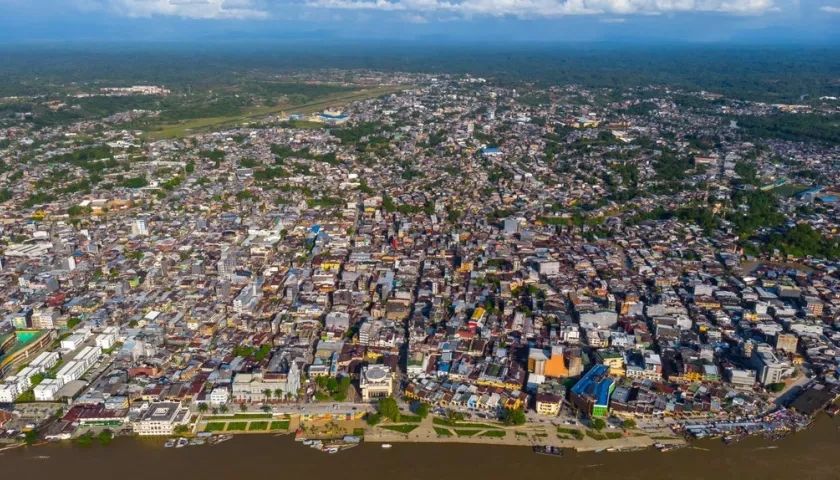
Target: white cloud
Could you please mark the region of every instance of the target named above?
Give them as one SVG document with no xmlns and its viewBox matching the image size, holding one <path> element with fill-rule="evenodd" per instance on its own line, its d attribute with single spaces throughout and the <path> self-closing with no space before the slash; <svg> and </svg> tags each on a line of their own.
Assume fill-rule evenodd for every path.
<svg viewBox="0 0 840 480">
<path fill-rule="evenodd" d="M 840 14 L 840 7 L 836 6 L 824 6 L 819 9 L 819 10 L 823 12 L 830 13 Z"/>
<path fill-rule="evenodd" d="M 770 11 L 774 8 L 773 0 L 392 0 L 307 0 L 306 5 L 313 8 L 384 11 L 397 11 L 417 13 L 456 13 L 464 17 L 484 16 L 528 18 L 543 17 L 558 17 L 572 15 L 588 15 L 611 14 L 615 15 L 652 14 L 683 12 L 714 12 L 736 14 L 758 14 Z"/>
<path fill-rule="evenodd" d="M 250 0 L 109 0 L 108 6 L 122 15 L 133 17 L 147 17 L 156 15 L 173 16 L 192 19 L 253 19 L 266 18 L 270 15 L 267 10 L 254 6 Z"/>
</svg>

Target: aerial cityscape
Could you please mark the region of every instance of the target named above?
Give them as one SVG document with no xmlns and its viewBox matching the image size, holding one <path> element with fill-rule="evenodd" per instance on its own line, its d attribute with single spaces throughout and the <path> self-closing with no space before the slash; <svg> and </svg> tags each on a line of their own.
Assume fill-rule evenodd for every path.
<svg viewBox="0 0 840 480">
<path fill-rule="evenodd" d="M 721 58 L 697 81 L 688 78 L 706 66 L 666 61 L 650 52 L 656 75 L 630 70 L 616 78 L 607 51 L 599 61 L 573 52 L 565 67 L 547 60 L 500 59 L 500 69 L 522 62 L 516 74 L 478 67 L 481 58 L 384 60 L 375 68 L 343 61 L 318 67 L 217 59 L 182 73 L 178 53 L 160 62 L 139 56 L 131 66 L 72 56 L 73 71 L 53 67 L 55 55 L 35 51 L 32 62 L 7 51 L 0 89 L 0 455 L 44 459 L 136 444 L 161 452 L 184 447 L 203 456 L 262 438 L 296 455 L 310 450 L 344 457 L 420 447 L 407 444 L 472 444 L 477 449 L 528 450 L 524 460 L 560 466 L 577 455 L 601 453 L 592 470 L 624 452 L 703 456 L 712 448 L 737 449 L 742 441 L 784 454 L 786 444 L 833 426 L 840 399 L 840 100 L 837 53 L 753 52 L 754 61 L 721 51 L 701 54 Z M 799 65 L 810 77 L 789 76 L 766 57 Z"/>
</svg>

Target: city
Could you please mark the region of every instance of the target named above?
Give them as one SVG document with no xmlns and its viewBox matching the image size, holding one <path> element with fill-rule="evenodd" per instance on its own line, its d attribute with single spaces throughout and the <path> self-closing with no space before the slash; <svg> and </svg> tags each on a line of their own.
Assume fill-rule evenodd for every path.
<svg viewBox="0 0 840 480">
<path fill-rule="evenodd" d="M 840 109 L 836 96 L 810 98 L 798 103 L 770 103 L 651 84 L 629 88 L 516 85 L 470 74 L 332 71 L 290 73 L 279 81 L 311 86 L 317 77 L 329 96 L 294 104 L 294 92 L 229 119 L 171 121 L 160 110 L 135 108 L 82 119 L 72 116 L 101 98 L 161 103 L 184 94 L 167 85 L 71 87 L 64 99 L 18 96 L 1 99 L 0 142 L 0 313 L 0 441 L 5 448 L 59 441 L 110 443 L 112 436 L 177 437 L 199 444 L 221 435 L 289 433 L 303 440 L 356 437 L 385 446 L 401 442 L 455 442 L 559 447 L 581 451 L 623 451 L 653 447 L 668 451 L 711 436 L 732 444 L 754 434 L 776 439 L 805 429 L 840 397 L 836 350 L 840 340 L 838 209 L 840 143 L 835 129 Z"/>
</svg>

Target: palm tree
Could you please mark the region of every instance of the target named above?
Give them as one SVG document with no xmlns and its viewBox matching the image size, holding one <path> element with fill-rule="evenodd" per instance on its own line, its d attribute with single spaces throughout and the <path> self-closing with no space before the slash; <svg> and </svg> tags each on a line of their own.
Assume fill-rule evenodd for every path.
<svg viewBox="0 0 840 480">
<path fill-rule="evenodd" d="M 247 411 L 248 408 L 245 402 L 242 402 L 240 405 L 240 410 L 243 412 Z"/>
<path fill-rule="evenodd" d="M 226 413 L 229 411 L 228 407 L 226 405 L 222 405 L 220 408 L 221 413 L 225 414 Z"/>
<path fill-rule="evenodd" d="M 263 405 L 261 408 L 261 409 L 264 413 L 268 413 L 271 411 L 271 407 L 267 405 Z"/>
<path fill-rule="evenodd" d="M 219 411 L 219 409 L 214 407 L 212 410 L 212 414 L 214 415 L 218 415 Z"/>
<path fill-rule="evenodd" d="M 208 404 L 204 403 L 200 403 L 202 404 L 199 404 L 198 409 L 200 413 L 206 413 L 209 409 L 209 408 Z"/>
<path fill-rule="evenodd" d="M 270 400 L 272 396 L 272 390 L 270 389 L 266 389 L 261 393 L 263 393 L 267 401 L 271 401 Z"/>
<path fill-rule="evenodd" d="M 274 395 L 277 400 L 280 400 L 284 398 L 284 393 L 282 389 L 279 388 L 274 390 Z"/>
</svg>

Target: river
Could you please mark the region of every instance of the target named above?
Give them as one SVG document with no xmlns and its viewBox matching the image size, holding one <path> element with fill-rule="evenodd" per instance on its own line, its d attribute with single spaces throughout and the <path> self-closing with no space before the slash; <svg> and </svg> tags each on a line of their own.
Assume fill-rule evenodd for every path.
<svg viewBox="0 0 840 480">
<path fill-rule="evenodd" d="M 718 440 L 696 441 L 695 446 L 709 450 L 685 449 L 664 453 L 653 450 L 623 453 L 568 453 L 563 458 L 535 455 L 528 448 L 457 444 L 395 444 L 389 451 L 369 443 L 334 455 L 318 452 L 295 443 L 290 436 L 244 435 L 219 445 L 168 449 L 162 448 L 162 440 L 119 438 L 108 446 L 80 447 L 62 443 L 0 452 L 0 471 L 3 479 L 42 480 L 84 480 L 113 477 L 123 480 L 201 480 L 280 479 L 404 480 L 565 479 L 585 480 L 734 479 L 840 479 L 840 419 L 832 420 L 824 415 L 811 429 L 774 442 L 755 437 L 727 447 Z"/>
</svg>

